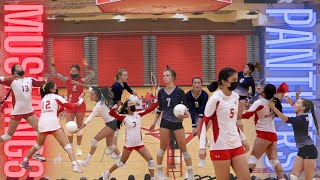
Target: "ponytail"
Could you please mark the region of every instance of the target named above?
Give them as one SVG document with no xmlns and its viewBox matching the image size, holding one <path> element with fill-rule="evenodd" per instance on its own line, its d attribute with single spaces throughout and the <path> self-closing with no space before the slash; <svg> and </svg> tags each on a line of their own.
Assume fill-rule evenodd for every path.
<svg viewBox="0 0 320 180">
<path fill-rule="evenodd" d="M 248 62 L 247 67 L 248 65 L 250 72 L 251 70 L 250 75 L 256 70 L 259 72 L 261 71 L 262 67 L 262 66 L 261 62 L 255 62 L 253 65 L 253 63 L 249 63 Z"/>
<path fill-rule="evenodd" d="M 210 83 L 207 87 L 210 92 L 213 92 L 217 90 L 219 86 L 219 82 L 218 81 L 214 81 Z"/>
<path fill-rule="evenodd" d="M 311 109 L 312 116 L 314 121 L 315 126 L 316 126 L 317 133 L 319 136 L 319 129 L 317 119 L 315 113 L 313 102 L 309 100 L 302 98 L 301 98 L 303 106 L 305 107 L 305 109 L 304 113 L 308 113 Z"/>
</svg>

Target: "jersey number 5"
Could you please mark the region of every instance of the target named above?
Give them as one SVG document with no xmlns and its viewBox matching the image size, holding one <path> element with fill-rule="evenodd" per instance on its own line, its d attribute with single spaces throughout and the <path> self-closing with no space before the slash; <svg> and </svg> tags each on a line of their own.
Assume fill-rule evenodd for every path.
<svg viewBox="0 0 320 180">
<path fill-rule="evenodd" d="M 234 108 L 230 109 L 230 118 L 233 118 L 234 116 L 234 109 L 232 109 Z"/>
<path fill-rule="evenodd" d="M 50 109 L 51 108 L 50 105 L 50 101 L 46 101 L 45 103 L 44 101 L 42 105 L 43 109 Z"/>
</svg>

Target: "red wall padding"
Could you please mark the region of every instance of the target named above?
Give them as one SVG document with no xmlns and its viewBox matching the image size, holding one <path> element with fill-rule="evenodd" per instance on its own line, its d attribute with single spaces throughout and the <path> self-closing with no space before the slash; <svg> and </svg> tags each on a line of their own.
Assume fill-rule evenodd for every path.
<svg viewBox="0 0 320 180">
<path fill-rule="evenodd" d="M 120 36 L 104 36 L 98 38 L 98 63 L 99 75 L 98 73 L 99 81 L 98 79 L 99 86 L 111 86 L 115 81 L 115 76 L 118 69 L 123 68 L 128 71 L 128 84 L 131 86 L 144 86 L 143 73 L 143 43 L 142 36 L 135 35 L 133 36 L 128 36 L 122 35 Z"/>
<path fill-rule="evenodd" d="M 216 35 L 216 77 L 218 77 L 220 70 L 224 68 L 225 67 L 229 67 L 233 68 L 238 71 L 243 71 L 247 61 L 246 39 L 246 35 Z"/>
<path fill-rule="evenodd" d="M 198 76 L 202 77 L 202 46 L 201 35 L 158 35 L 157 38 L 157 51 L 158 63 L 157 61 L 158 69 L 158 75 L 160 83 L 163 85 L 163 81 L 162 79 L 163 75 L 163 71 L 167 65 L 168 65 L 177 72 L 177 77 L 175 83 L 177 85 L 192 85 L 191 81 L 193 77 Z"/>
<path fill-rule="evenodd" d="M 70 66 L 73 64 L 79 64 L 81 69 L 81 76 L 84 76 L 84 69 L 83 62 L 84 52 L 83 54 L 84 48 L 83 49 L 84 38 L 82 37 L 55 37 L 53 43 L 53 54 L 56 68 L 57 72 L 65 76 L 70 76 Z M 59 87 L 65 87 L 65 83 L 59 79 L 55 78 L 55 81 Z"/>
</svg>

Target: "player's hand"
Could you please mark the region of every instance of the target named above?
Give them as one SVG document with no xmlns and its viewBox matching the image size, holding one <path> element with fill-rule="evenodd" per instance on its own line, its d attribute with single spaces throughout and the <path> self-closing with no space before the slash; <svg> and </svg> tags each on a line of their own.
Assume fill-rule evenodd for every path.
<svg viewBox="0 0 320 180">
<path fill-rule="evenodd" d="M 122 100 L 121 102 L 120 100 L 117 104 L 118 108 L 119 107 L 124 104 L 123 103 Z"/>
<path fill-rule="evenodd" d="M 301 89 L 300 87 L 298 92 L 296 92 L 296 97 L 299 97 L 302 91 L 302 87 Z"/>
<path fill-rule="evenodd" d="M 83 59 L 83 64 L 85 67 L 89 66 L 87 61 L 84 57 Z"/>
<path fill-rule="evenodd" d="M 154 131 L 155 127 L 156 124 L 154 123 L 150 126 L 149 130 L 152 131 Z"/>
<path fill-rule="evenodd" d="M 48 82 L 49 76 L 51 75 L 47 74 L 44 74 L 43 80 L 44 82 Z"/>
<path fill-rule="evenodd" d="M 243 140 L 242 143 L 242 144 L 245 149 L 245 153 L 247 153 L 250 149 L 249 142 L 248 144 L 247 140 Z"/>
<path fill-rule="evenodd" d="M 192 133 L 194 137 L 198 135 L 198 128 L 193 127 L 192 129 Z"/>
<path fill-rule="evenodd" d="M 74 134 L 80 131 L 79 127 L 77 130 L 71 133 L 72 134 Z"/>
<path fill-rule="evenodd" d="M 82 93 L 79 97 L 79 99 L 82 98 L 84 98 L 84 93 Z"/>
<path fill-rule="evenodd" d="M 179 115 L 178 118 L 182 120 L 185 118 L 189 118 L 190 116 L 188 112 L 186 112 L 182 115 Z"/>
<path fill-rule="evenodd" d="M 77 82 L 79 81 L 71 80 L 71 83 L 75 85 L 79 85 L 81 83 Z"/>
<path fill-rule="evenodd" d="M 199 152 L 199 158 L 201 159 L 205 159 L 206 157 L 206 149 L 200 149 Z"/>
<path fill-rule="evenodd" d="M 268 107 L 272 109 L 275 109 L 276 108 L 274 103 L 273 102 L 269 102 L 271 103 L 268 103 Z"/>
<path fill-rule="evenodd" d="M 53 66 L 55 64 L 54 59 L 55 58 L 51 58 L 51 62 Z"/>
</svg>

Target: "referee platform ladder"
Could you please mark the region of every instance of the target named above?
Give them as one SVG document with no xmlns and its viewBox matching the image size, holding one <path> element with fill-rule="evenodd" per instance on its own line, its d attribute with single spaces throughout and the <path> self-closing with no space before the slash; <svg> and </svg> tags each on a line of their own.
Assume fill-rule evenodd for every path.
<svg viewBox="0 0 320 180">
<path fill-rule="evenodd" d="M 180 176 L 183 176 L 183 170 L 182 172 L 183 165 L 182 158 L 182 154 L 177 143 L 175 139 L 174 133 L 171 129 L 170 132 L 170 137 L 169 144 L 167 148 L 167 166 L 166 175 L 170 177 L 169 173 L 172 173 L 174 179 L 176 179 L 175 174 L 176 173 L 180 172 Z"/>
</svg>

